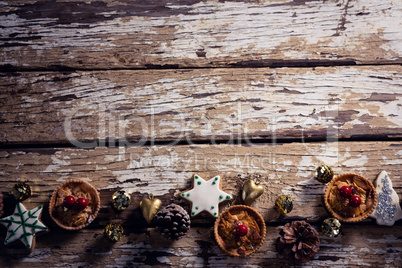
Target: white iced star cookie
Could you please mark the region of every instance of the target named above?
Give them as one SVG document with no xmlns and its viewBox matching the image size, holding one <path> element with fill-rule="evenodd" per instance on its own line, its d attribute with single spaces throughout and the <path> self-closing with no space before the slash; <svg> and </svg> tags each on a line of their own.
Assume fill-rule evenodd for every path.
<svg viewBox="0 0 402 268">
<path fill-rule="evenodd" d="M 47 231 L 48 228 L 40 221 L 40 217 L 43 207 L 39 206 L 31 210 L 27 210 L 21 202 L 17 202 L 13 215 L 0 219 L 0 224 L 4 225 L 7 229 L 6 240 L 5 238 L 4 244 L 6 245 L 15 241 L 20 240 L 28 249 L 32 251 L 34 247 L 34 237 L 37 232 Z"/>
<path fill-rule="evenodd" d="M 220 189 L 221 179 L 219 175 L 214 177 L 211 179 L 206 181 L 198 175 L 194 173 L 193 178 L 193 187 L 190 189 L 180 193 L 179 196 L 185 199 L 191 203 L 191 216 L 195 216 L 201 212 L 206 211 L 216 218 L 219 214 L 219 203 L 233 198 L 228 194 Z"/>
</svg>

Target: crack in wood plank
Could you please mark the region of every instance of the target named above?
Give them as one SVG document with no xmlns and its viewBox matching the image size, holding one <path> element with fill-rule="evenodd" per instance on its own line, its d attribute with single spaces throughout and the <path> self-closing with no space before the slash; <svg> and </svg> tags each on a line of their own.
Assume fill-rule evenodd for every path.
<svg viewBox="0 0 402 268">
<path fill-rule="evenodd" d="M 63 70 L 129 68 L 159 68 L 257 66 L 296 66 L 401 63 L 401 52 L 400 46 L 401 38 L 398 30 L 401 20 L 399 6 L 390 1 L 360 0 L 338 5 L 338 1 L 299 1 L 295 2 L 261 1 L 251 3 L 247 1 L 169 1 L 145 3 L 138 1 L 129 1 L 121 0 L 111 3 L 107 0 L 86 2 L 66 1 L 49 4 L 44 0 L 35 2 L 23 1 L 18 5 L 9 0 L 3 2 L 0 24 L 4 37 L 0 42 L 0 57 L 3 70 L 52 70 Z M 348 28 L 344 27 L 348 21 Z"/>
<path fill-rule="evenodd" d="M 50 194 L 63 181 L 73 178 L 78 178 L 91 182 L 101 193 L 101 210 L 97 219 L 92 225 L 95 228 L 104 225 L 110 218 L 110 199 L 114 190 L 123 189 L 132 194 L 133 204 L 129 209 L 120 214 L 119 218 L 141 228 L 146 224 L 138 208 L 139 200 L 151 193 L 161 199 L 165 206 L 174 200 L 177 193 L 189 187 L 191 175 L 196 172 L 207 177 L 221 174 L 224 178 L 223 189 L 236 197 L 238 197 L 245 174 L 260 174 L 260 184 L 265 187 L 266 193 L 253 204 L 261 213 L 269 224 L 285 221 L 299 217 L 315 223 L 328 215 L 321 200 L 323 191 L 325 186 L 311 179 L 315 167 L 324 162 L 333 167 L 336 174 L 351 172 L 362 174 L 372 181 L 381 170 L 385 169 L 393 180 L 394 187 L 402 200 L 402 187 L 398 169 L 401 164 L 402 142 L 337 142 L 333 143 L 317 143 L 261 144 L 249 146 L 235 145 L 160 146 L 121 148 L 99 148 L 87 150 L 67 148 L 57 148 L 44 154 L 34 149 L 24 150 L 7 150 L 0 154 L 0 165 L 4 167 L 0 175 L 0 189 L 10 189 L 15 182 L 20 180 L 27 181 L 36 194 L 26 202 L 32 206 L 48 202 Z M 287 194 L 293 196 L 295 201 L 294 211 L 281 219 L 273 207 L 275 199 L 279 194 Z M 211 219 L 204 216 L 194 220 L 194 224 L 211 224 Z M 48 215 L 44 213 L 43 218 L 46 224 L 52 225 Z M 179 201 L 183 206 L 188 207 L 185 202 Z M 241 201 L 235 198 L 234 203 Z"/>
<path fill-rule="evenodd" d="M 87 147 L 104 146 L 154 144 L 158 142 L 182 143 L 203 142 L 251 142 L 259 140 L 323 140 L 352 138 L 357 139 L 390 139 L 400 137 L 402 123 L 401 119 L 400 66 L 335 67 L 327 68 L 244 69 L 186 70 L 128 71 L 53 73 L 19 73 L 13 76 L 2 74 L 0 106 L 0 141 L 4 144 L 68 144 L 75 139 Z"/>
</svg>

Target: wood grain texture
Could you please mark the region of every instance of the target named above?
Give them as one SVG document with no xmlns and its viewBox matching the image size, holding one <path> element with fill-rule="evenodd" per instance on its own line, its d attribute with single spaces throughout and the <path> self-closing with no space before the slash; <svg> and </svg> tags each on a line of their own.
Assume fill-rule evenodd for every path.
<svg viewBox="0 0 402 268">
<path fill-rule="evenodd" d="M 65 179 L 78 178 L 90 181 L 101 193 L 101 209 L 97 219 L 86 229 L 76 232 L 62 231 L 51 221 L 47 212 L 43 214 L 42 220 L 51 228 L 51 233 L 37 237 L 37 249 L 30 255 L 21 255 L 18 249 L 0 246 L 1 257 L 0 263 L 4 268 L 19 263 L 45 266 L 57 263 L 61 266 L 78 265 L 90 265 L 110 267 L 156 265 L 170 267 L 184 266 L 183 259 L 192 267 L 210 266 L 214 267 L 252 265 L 283 267 L 289 264 L 277 254 L 274 245 L 280 227 L 291 220 L 302 219 L 312 223 L 318 230 L 321 221 L 329 215 L 322 202 L 322 195 L 325 186 L 311 179 L 314 168 L 323 161 L 333 166 L 335 173 L 356 172 L 373 180 L 378 172 L 384 169 L 389 173 L 398 194 L 402 198 L 402 181 L 400 177 L 402 142 L 341 142 L 337 143 L 281 144 L 260 144 L 251 146 L 231 145 L 164 146 L 121 148 L 99 148 L 86 150 L 62 148 L 0 151 L 0 164 L 3 168 L 0 174 L 0 188 L 5 193 L 17 180 L 27 181 L 32 187 L 34 195 L 25 202 L 28 208 L 41 204 L 46 204 L 52 191 Z M 154 229 L 154 224 L 147 225 L 138 208 L 140 199 L 150 193 L 163 200 L 163 205 L 170 203 L 176 194 L 190 186 L 191 172 L 200 172 L 204 178 L 219 173 L 225 177 L 222 188 L 237 197 L 246 173 L 255 175 L 265 188 L 265 193 L 251 205 L 263 215 L 268 226 L 266 242 L 256 254 L 244 260 L 229 257 L 220 251 L 213 239 L 211 229 L 214 219 L 204 216 L 193 219 L 190 233 L 183 239 L 173 243 L 161 239 Z M 368 265 L 397 267 L 401 265 L 400 255 L 402 251 L 400 221 L 393 227 L 376 226 L 374 220 L 369 219 L 360 224 L 344 224 L 342 234 L 339 238 L 331 239 L 321 235 L 321 249 L 310 265 L 315 267 Z M 105 243 L 102 232 L 103 227 L 111 220 L 122 222 L 126 230 L 124 239 L 116 245 Z M 110 197 L 116 189 L 123 189 L 133 194 L 131 207 L 118 215 L 110 207 Z M 283 218 L 272 208 L 278 194 L 290 194 L 295 200 L 294 210 Z M 5 228 L 1 228 L 0 236 L 4 236 Z M 187 209 L 187 204 L 181 203 Z"/>
<path fill-rule="evenodd" d="M 20 255 L 18 250 L 7 250 L 8 256 L 4 258 L 5 247 L 0 244 L 0 266 L 5 267 L 16 267 L 22 265 L 29 265 L 29 267 L 73 267 L 176 267 L 285 267 L 292 265 L 276 252 L 275 245 L 281 226 L 268 226 L 267 231 L 267 236 L 264 244 L 256 253 L 245 259 L 234 258 L 227 255 L 219 249 L 214 240 L 212 228 L 204 227 L 197 227 L 191 228 L 187 236 L 175 242 L 171 242 L 161 238 L 154 228 L 140 229 L 125 228 L 125 235 L 121 241 L 115 244 L 108 243 L 104 238 L 101 229 L 92 230 L 86 229 L 74 233 L 63 231 L 59 231 L 57 236 L 53 236 L 49 233 L 38 237 L 36 249 L 30 256 Z M 400 230 L 396 227 L 390 228 L 366 225 L 344 225 L 341 236 L 334 239 L 328 238 L 320 233 L 320 251 L 316 254 L 315 258 L 302 267 L 355 267 L 359 266 L 388 267 L 400 267 L 402 263 L 400 256 L 402 252 L 402 243 Z M 313 225 L 316 229 L 320 229 L 320 225 Z"/>
<path fill-rule="evenodd" d="M 44 203 L 43 221 L 51 231 L 37 237 L 36 249 L 28 256 L 22 248 L 3 246 L 6 230 L 0 226 L 0 267 L 192 267 L 289 267 L 289 263 L 276 253 L 275 244 L 280 227 L 293 220 L 305 220 L 319 230 L 322 220 L 330 216 L 322 200 L 325 186 L 312 178 L 314 169 L 323 162 L 333 167 L 335 174 L 357 172 L 372 181 L 382 169 L 389 173 L 398 196 L 402 201 L 402 182 L 400 169 L 402 162 L 402 10 L 400 0 L 244 0 L 187 0 L 183 1 L 101 0 L 5 0 L 0 2 L 0 189 L 5 196 L 5 212 L 7 216 L 14 210 L 14 201 L 8 192 L 17 181 L 27 181 L 34 193 L 24 203 L 29 209 Z M 156 232 L 154 223 L 147 224 L 139 208 L 140 201 L 151 193 L 162 200 L 163 206 L 175 201 L 189 211 L 189 205 L 176 195 L 191 186 L 191 176 L 195 172 L 206 178 L 221 174 L 224 178 L 222 189 L 234 196 L 234 200 L 221 205 L 220 209 L 239 203 L 242 184 L 247 178 L 255 178 L 265 189 L 265 193 L 251 205 L 263 215 L 267 225 L 267 238 L 262 248 L 248 259 L 230 258 L 218 248 L 212 235 L 213 219 L 204 213 L 193 219 L 189 234 L 177 242 L 166 241 Z M 341 236 L 333 240 L 320 234 L 321 250 L 306 267 L 402 267 L 402 220 L 391 227 L 378 226 L 371 218 L 357 224 L 344 224 Z M 101 208 L 96 220 L 83 230 L 72 232 L 62 230 L 51 220 L 47 210 L 50 197 L 55 188 L 67 179 L 83 179 L 94 185 L 100 192 Z M 111 245 L 103 237 L 103 228 L 111 221 L 121 222 L 125 229 L 124 239 Z M 117 213 L 110 205 L 112 192 L 123 189 L 131 193 L 132 203 L 127 210 Z M 280 216 L 272 206 L 280 193 L 294 198 L 294 210 L 285 216 Z"/>
<path fill-rule="evenodd" d="M 146 142 L 163 141 L 174 143 L 205 141 L 213 143 L 217 141 L 231 142 L 240 140 L 267 139 L 327 140 L 337 138 L 379 138 L 384 139 L 402 137 L 402 66 L 381 66 L 303 68 L 211 69 L 114 71 L 49 73 L 45 72 L 2 73 L 0 83 L 0 140 L 3 144 L 68 143 L 77 140 L 74 145 L 92 147 L 103 144 L 106 140 L 112 145 L 141 145 Z"/>
<path fill-rule="evenodd" d="M 141 199 L 151 193 L 162 200 L 164 206 L 175 200 L 177 193 L 191 187 L 191 177 L 194 172 L 199 173 L 201 177 L 206 178 L 221 174 L 224 178 L 222 189 L 236 197 L 231 204 L 242 202 L 239 198 L 240 190 L 246 174 L 260 174 L 259 182 L 265 187 L 265 194 L 253 204 L 269 224 L 294 219 L 304 219 L 315 223 L 328 215 L 322 201 L 325 186 L 311 178 L 315 168 L 323 162 L 333 167 L 335 174 L 348 173 L 358 173 L 373 181 L 381 170 L 386 170 L 392 179 L 395 190 L 402 198 L 402 183 L 399 170 L 401 162 L 402 142 L 336 142 L 331 143 L 230 145 L 157 146 L 149 147 L 77 149 L 66 148 L 10 150 L 1 152 L 0 164 L 3 168 L 0 175 L 0 188 L 7 192 L 19 180 L 27 181 L 33 188 L 34 196 L 26 202 L 33 206 L 43 203 L 48 203 L 50 196 L 60 183 L 68 179 L 83 179 L 91 182 L 101 193 L 101 208 L 99 216 L 92 226 L 102 225 L 111 218 L 110 200 L 113 192 L 119 189 L 123 189 L 132 194 L 133 204 L 119 217 L 130 221 L 125 223 L 142 227 L 146 224 L 138 208 Z M 281 194 L 288 194 L 295 199 L 294 211 L 283 218 L 273 209 L 275 198 Z M 212 223 L 210 218 L 204 215 L 194 219 L 194 224 L 208 224 Z M 179 202 L 187 207 L 187 203 Z"/>
<path fill-rule="evenodd" d="M 134 1 L 118 0 L 79 1 L 23 0 L 15 1 L 7 0 L 0 3 L 0 24 L 2 36 L 0 43 L 0 60 L 3 69 L 34 69 L 39 68 L 58 69 L 63 68 L 86 69 L 141 68 L 212 67 L 245 66 L 306 66 L 347 64 L 402 63 L 401 7 L 399 0 L 348 0 L 312 1 L 286 0 L 236 1 L 193 0 L 183 1 Z"/>
</svg>

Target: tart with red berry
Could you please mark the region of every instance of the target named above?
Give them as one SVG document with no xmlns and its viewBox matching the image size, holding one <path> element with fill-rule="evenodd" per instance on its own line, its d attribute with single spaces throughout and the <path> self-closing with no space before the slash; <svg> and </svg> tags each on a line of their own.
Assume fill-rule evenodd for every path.
<svg viewBox="0 0 402 268">
<path fill-rule="evenodd" d="M 335 176 L 328 185 L 325 192 L 325 204 L 327 208 L 334 217 L 343 222 L 358 222 L 363 220 L 369 216 L 375 209 L 377 202 L 377 196 L 374 185 L 368 180 L 362 176 L 357 174 L 348 173 Z"/>
<path fill-rule="evenodd" d="M 55 222 L 58 225 L 62 228 L 68 230 L 76 230 L 81 229 L 89 225 L 97 216 L 100 206 L 100 199 L 99 194 L 93 186 L 87 182 L 80 180 L 69 180 L 60 185 L 54 192 L 51 198 L 49 206 L 49 212 L 51 217 Z"/>
<path fill-rule="evenodd" d="M 254 253 L 264 242 L 266 234 L 266 228 L 265 223 L 261 215 L 251 207 L 242 205 L 236 205 L 230 207 L 221 214 L 217 219 L 214 226 L 214 230 L 215 238 L 219 247 L 229 255 L 237 257 L 245 257 Z"/>
</svg>

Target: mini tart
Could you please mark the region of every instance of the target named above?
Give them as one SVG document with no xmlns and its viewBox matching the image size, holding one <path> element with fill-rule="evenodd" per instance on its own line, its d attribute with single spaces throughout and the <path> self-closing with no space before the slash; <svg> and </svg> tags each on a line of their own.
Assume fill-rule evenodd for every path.
<svg viewBox="0 0 402 268">
<path fill-rule="evenodd" d="M 70 230 L 79 230 L 89 225 L 97 216 L 100 206 L 100 199 L 99 194 L 93 186 L 87 182 L 80 180 L 68 180 L 60 185 L 53 193 L 49 205 L 49 213 L 54 222 L 63 229 Z M 72 195 L 76 200 L 81 197 L 87 199 L 88 203 L 87 207 L 81 211 L 77 211 L 73 209 L 65 209 L 63 205 L 64 197 Z"/>
<path fill-rule="evenodd" d="M 254 253 L 264 242 L 266 234 L 266 228 L 265 221 L 259 213 L 251 207 L 243 205 L 233 205 L 226 210 L 216 219 L 214 226 L 214 233 L 217 244 L 222 250 L 231 256 L 238 257 L 245 257 Z M 237 224 L 247 225 L 248 231 L 247 235 L 239 238 L 235 233 Z"/>
<path fill-rule="evenodd" d="M 327 186 L 324 197 L 325 205 L 333 217 L 343 222 L 347 222 L 352 223 L 359 222 L 367 218 L 374 210 L 377 204 L 377 194 L 374 185 L 368 180 L 359 174 L 346 173 L 334 177 Z M 349 199 L 340 196 L 339 189 L 343 186 L 348 186 L 354 188 L 352 195 L 358 195 L 362 201 L 360 207 L 354 208 L 348 205 Z"/>
</svg>

